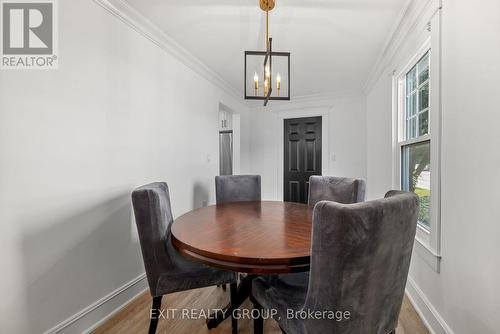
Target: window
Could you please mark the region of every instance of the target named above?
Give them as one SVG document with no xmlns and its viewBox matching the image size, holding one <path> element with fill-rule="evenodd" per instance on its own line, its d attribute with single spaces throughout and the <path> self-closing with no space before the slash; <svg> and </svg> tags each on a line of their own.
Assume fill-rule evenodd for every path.
<svg viewBox="0 0 500 334">
<path fill-rule="evenodd" d="M 429 103 L 430 75 L 429 77 L 430 59 L 430 50 L 427 50 L 425 53 L 409 71 L 404 76 L 403 83 L 404 93 L 400 91 L 400 96 L 404 98 L 402 105 L 401 115 L 404 121 L 402 124 L 402 140 L 399 141 L 400 147 L 401 188 L 406 191 L 411 191 L 416 193 L 420 198 L 420 209 L 418 222 L 420 226 L 429 231 L 431 221 L 430 217 L 431 187 L 430 183 L 431 177 L 431 171 L 430 167 L 431 159 L 431 140 L 429 134 L 429 116 L 430 112 Z"/>
<path fill-rule="evenodd" d="M 440 271 L 441 230 L 440 226 L 441 216 L 441 114 L 441 88 L 442 84 L 441 75 L 442 52 L 441 43 L 441 12 L 438 8 L 429 18 L 427 24 L 422 20 L 413 37 L 403 42 L 405 46 L 401 48 L 400 60 L 406 63 L 394 63 L 393 90 L 393 187 L 414 192 L 420 197 L 420 207 L 414 249 L 419 256 L 437 272 Z M 409 55 L 405 52 L 414 49 L 415 53 Z M 417 50 L 418 40 L 422 43 Z"/>
<path fill-rule="evenodd" d="M 420 210 L 418 219 L 418 223 L 426 229 L 429 229 L 430 225 L 430 197 L 431 193 L 430 188 L 430 141 L 426 141 L 402 146 L 401 158 L 402 160 L 401 164 L 402 168 L 401 173 L 402 188 L 403 190 L 415 192 L 420 198 Z"/>
</svg>

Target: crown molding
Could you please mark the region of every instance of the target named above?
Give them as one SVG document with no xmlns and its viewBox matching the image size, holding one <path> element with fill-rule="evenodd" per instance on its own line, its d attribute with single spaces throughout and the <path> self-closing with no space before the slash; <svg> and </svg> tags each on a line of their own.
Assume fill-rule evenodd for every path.
<svg viewBox="0 0 500 334">
<path fill-rule="evenodd" d="M 335 102 L 340 100 L 364 98 L 365 96 L 363 92 L 359 90 L 337 90 L 339 91 L 326 92 L 315 94 L 303 95 L 294 97 L 289 101 L 280 101 L 276 104 L 270 104 L 266 107 L 263 107 L 261 101 L 249 101 L 248 104 L 250 110 L 265 110 L 273 112 L 287 111 L 305 107 L 309 108 L 326 107 L 331 107 Z"/>
<path fill-rule="evenodd" d="M 293 98 L 293 102 L 301 103 L 306 102 L 320 101 L 329 100 L 348 99 L 357 98 L 363 96 L 363 92 L 358 90 L 336 90 L 338 91 L 333 91 L 314 94 L 303 95 Z"/>
<path fill-rule="evenodd" d="M 179 44 L 171 37 L 148 19 L 124 0 L 92 0 L 118 18 L 123 22 L 166 52 L 173 56 L 192 70 L 239 101 L 242 95 L 217 73 Z"/>
<path fill-rule="evenodd" d="M 418 25 L 422 18 L 427 19 L 425 12 L 434 6 L 438 9 L 441 5 L 439 0 L 407 0 L 407 2 L 400 13 L 398 19 L 393 27 L 389 36 L 377 58 L 365 84 L 363 88 L 363 93 L 368 94 L 374 85 L 389 65 L 397 53 L 399 48 L 404 41 Z"/>
</svg>

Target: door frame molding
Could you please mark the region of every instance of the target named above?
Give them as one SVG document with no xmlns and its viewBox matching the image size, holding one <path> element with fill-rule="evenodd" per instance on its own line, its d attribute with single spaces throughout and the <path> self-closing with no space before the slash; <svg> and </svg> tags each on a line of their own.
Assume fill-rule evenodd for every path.
<svg viewBox="0 0 500 334">
<path fill-rule="evenodd" d="M 298 109 L 284 110 L 277 112 L 277 115 L 275 128 L 277 129 L 276 134 L 276 139 L 278 144 L 277 151 L 277 175 L 276 194 L 278 200 L 283 200 L 283 189 L 284 167 L 284 120 L 287 119 L 314 117 L 322 117 L 322 164 L 321 171 L 323 175 L 329 171 L 329 116 L 330 112 L 333 108 L 329 105 L 324 107 L 306 107 Z"/>
</svg>

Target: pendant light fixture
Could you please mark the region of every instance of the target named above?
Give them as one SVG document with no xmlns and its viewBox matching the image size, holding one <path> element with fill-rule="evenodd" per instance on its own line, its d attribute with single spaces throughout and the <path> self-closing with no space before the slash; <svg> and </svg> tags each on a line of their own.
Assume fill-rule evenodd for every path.
<svg viewBox="0 0 500 334">
<path fill-rule="evenodd" d="M 245 51 L 244 86 L 245 99 L 250 100 L 264 100 L 264 107 L 271 100 L 290 100 L 290 52 L 276 52 L 272 50 L 272 39 L 269 35 L 269 13 L 275 6 L 275 0 L 259 0 L 260 8 L 265 12 L 266 18 L 266 51 Z"/>
</svg>

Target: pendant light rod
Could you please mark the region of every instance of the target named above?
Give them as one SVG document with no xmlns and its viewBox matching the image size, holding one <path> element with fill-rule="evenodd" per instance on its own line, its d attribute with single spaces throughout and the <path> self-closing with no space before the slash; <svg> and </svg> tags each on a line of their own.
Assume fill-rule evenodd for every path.
<svg viewBox="0 0 500 334">
<path fill-rule="evenodd" d="M 261 9 L 266 12 L 266 50 L 270 49 L 269 48 L 269 11 L 271 11 L 275 6 L 275 0 L 259 0 Z"/>
<path fill-rule="evenodd" d="M 269 12 L 270 11 L 266 10 L 266 50 L 270 49 L 269 48 Z"/>
<path fill-rule="evenodd" d="M 275 5 L 275 0 L 260 0 L 260 4 L 262 9 L 266 12 L 266 55 L 264 61 L 264 99 L 264 106 L 266 106 L 271 96 L 273 90 L 272 83 L 272 45 L 272 41 L 269 37 L 269 11 L 273 9 Z"/>
</svg>

